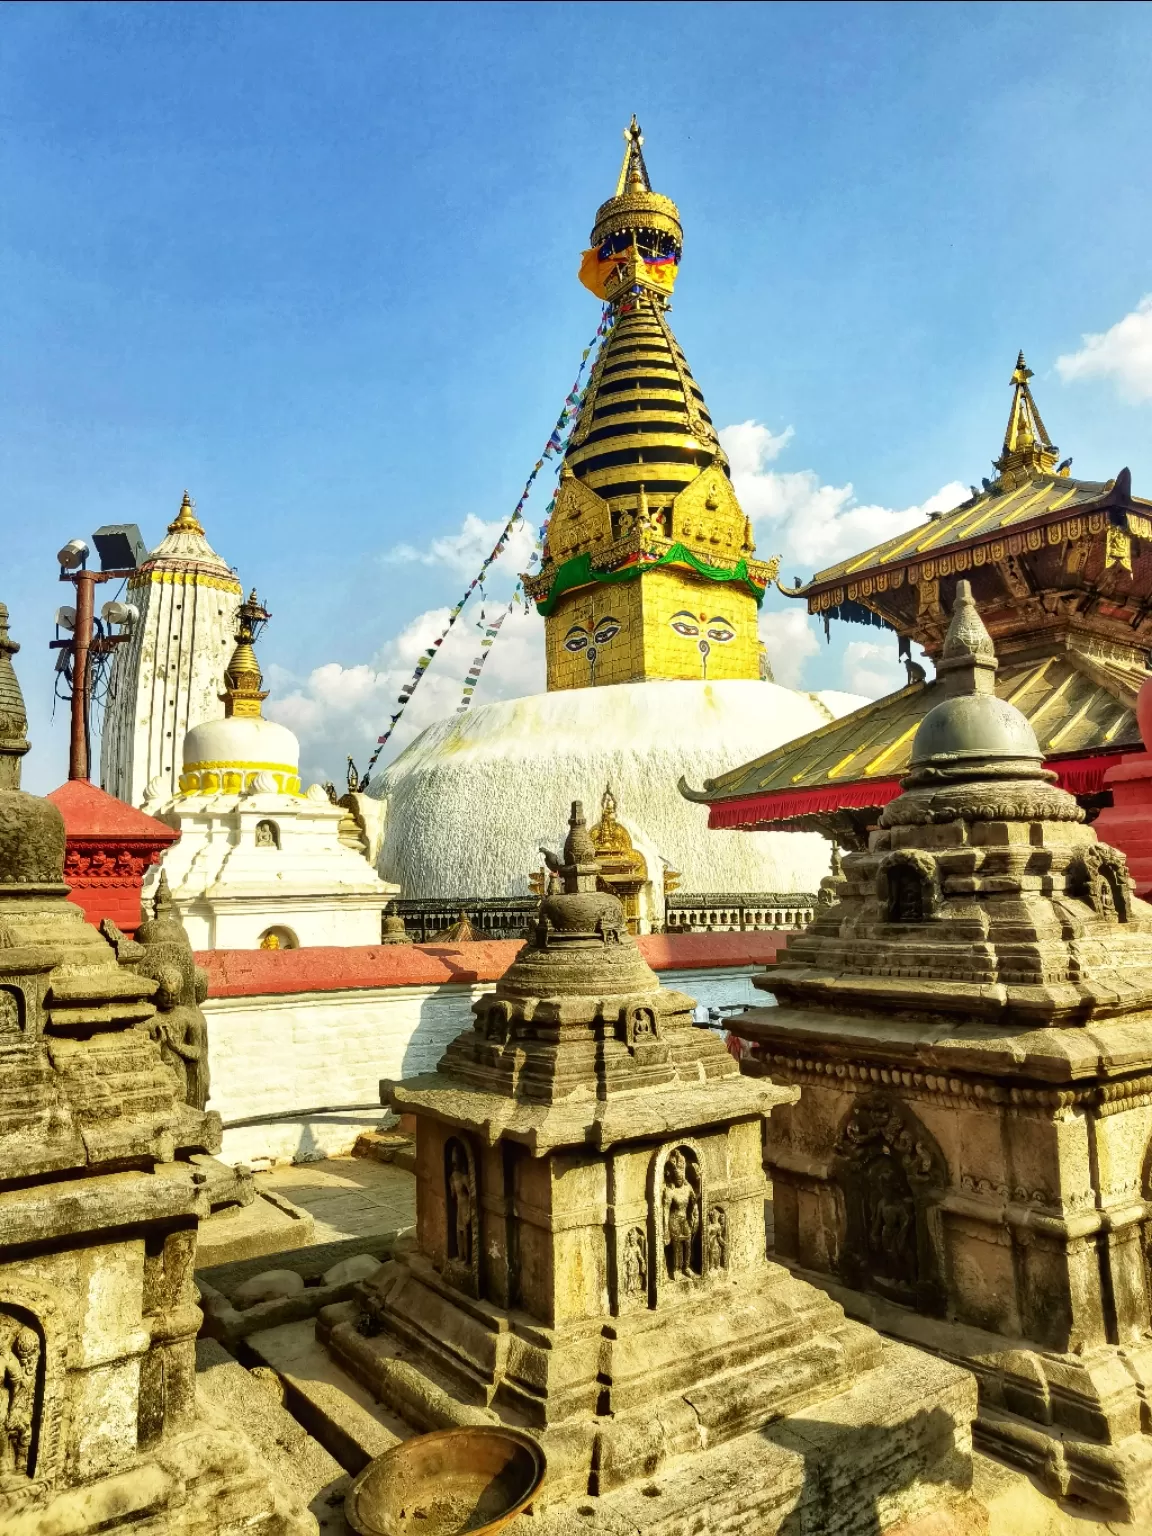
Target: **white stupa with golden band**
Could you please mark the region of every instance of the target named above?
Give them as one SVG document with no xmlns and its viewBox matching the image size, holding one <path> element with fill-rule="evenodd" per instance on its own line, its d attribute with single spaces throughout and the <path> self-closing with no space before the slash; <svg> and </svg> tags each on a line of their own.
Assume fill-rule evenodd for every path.
<svg viewBox="0 0 1152 1536">
<path fill-rule="evenodd" d="M 819 836 L 705 832 L 707 813 L 681 799 L 676 782 L 756 755 L 827 724 L 862 701 L 843 694 L 802 694 L 771 682 L 758 631 L 758 609 L 778 562 L 757 560 L 750 520 L 743 514 L 705 398 L 667 321 L 668 300 L 679 266 L 683 232 L 675 203 L 652 190 L 634 119 L 615 193 L 598 211 L 580 280 L 611 305 L 611 329 L 599 354 L 565 456 L 540 568 L 524 584 L 546 626 L 546 693 L 470 710 L 426 729 L 371 786 L 389 806 L 381 870 L 411 897 L 527 895 L 539 845 L 576 796 L 595 805 L 610 781 L 631 835 L 657 851 L 647 874 L 660 909 L 664 868 L 676 869 L 685 895 L 815 891 L 828 866 L 828 847 Z"/>
<path fill-rule="evenodd" d="M 253 644 L 269 615 L 253 593 L 240 607 L 232 657 L 224 672 L 223 719 L 207 721 L 186 733 L 178 792 L 170 795 L 162 778 L 150 786 L 144 809 L 182 834 L 151 877 L 150 885 L 165 877 L 194 949 L 236 949 L 371 945 L 380 943 L 383 911 L 398 889 L 380 879 L 372 865 L 379 848 L 379 806 L 365 797 L 348 796 L 338 805 L 320 783 L 301 793 L 298 739 L 288 728 L 262 717 L 262 703 L 266 696 Z"/>
</svg>

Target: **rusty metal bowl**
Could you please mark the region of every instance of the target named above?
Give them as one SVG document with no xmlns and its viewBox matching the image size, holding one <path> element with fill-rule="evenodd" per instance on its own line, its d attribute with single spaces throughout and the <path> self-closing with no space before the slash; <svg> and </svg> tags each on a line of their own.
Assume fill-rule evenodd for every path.
<svg viewBox="0 0 1152 1536">
<path fill-rule="evenodd" d="M 372 1461 L 356 1478 L 344 1500 L 347 1521 L 359 1536 L 489 1536 L 505 1527 L 529 1502 L 539 1489 L 547 1467 L 543 1450 L 529 1434 L 495 1425 L 453 1429 L 415 1436 Z"/>
</svg>

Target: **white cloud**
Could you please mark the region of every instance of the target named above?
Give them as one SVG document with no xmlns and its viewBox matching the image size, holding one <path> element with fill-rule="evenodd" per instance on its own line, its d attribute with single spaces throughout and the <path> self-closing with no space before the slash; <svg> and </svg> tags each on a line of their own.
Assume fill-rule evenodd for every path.
<svg viewBox="0 0 1152 1536">
<path fill-rule="evenodd" d="M 503 521 L 485 521 L 473 513 L 468 513 L 458 533 L 436 537 L 424 551 L 408 543 L 401 543 L 380 557 L 383 563 L 416 563 L 444 568 L 469 577 L 474 575 L 483 561 L 492 551 L 505 526 Z M 522 519 L 510 534 L 506 548 L 500 559 L 501 569 L 523 570 L 532 554 L 535 535 L 534 527 Z"/>
<path fill-rule="evenodd" d="M 1125 397 L 1133 401 L 1152 400 L 1152 293 L 1142 298 L 1136 308 L 1103 333 L 1082 335 L 1083 345 L 1078 351 L 1061 356 L 1056 360 L 1056 368 L 1065 382 L 1095 378 L 1111 378 Z"/>
<path fill-rule="evenodd" d="M 894 636 L 887 643 L 853 640 L 846 645 L 843 661 L 844 686 L 847 691 L 873 699 L 880 698 L 906 685 L 907 675 L 903 664 L 899 661 Z"/>
<path fill-rule="evenodd" d="M 264 712 L 296 733 L 301 743 L 301 773 L 304 784 L 329 778 L 342 789 L 346 776 L 346 756 L 352 755 L 361 774 L 397 706 L 400 689 L 410 680 L 416 661 L 443 629 L 450 610 L 441 607 L 421 614 L 383 644 L 370 665 L 321 664 L 302 680 L 276 667 L 268 669 L 272 694 Z M 453 714 L 460 702 L 466 672 L 480 649 L 482 634 L 477 627 L 482 601 L 475 598 L 458 619 L 417 688 L 379 762 L 386 764 L 427 725 Z M 543 626 L 537 617 L 518 604 L 504 622 L 489 654 L 473 704 L 540 692 L 544 686 Z M 487 604 L 489 622 L 503 605 Z"/>
<path fill-rule="evenodd" d="M 793 435 L 791 427 L 777 435 L 752 420 L 721 429 L 720 436 L 731 461 L 734 485 L 745 511 L 755 524 L 770 525 L 757 530 L 763 556 L 780 551 L 786 561 L 785 579 L 823 567 L 914 527 L 934 511 L 948 511 L 969 497 L 967 486 L 952 481 L 921 504 L 900 510 L 857 504 L 851 483 L 839 487 L 822 484 L 813 469 L 782 472 L 765 467 L 779 456 Z M 809 570 L 793 572 L 786 567 L 792 561 Z"/>
<path fill-rule="evenodd" d="M 795 688 L 800 686 L 806 661 L 819 653 L 820 643 L 815 625 L 800 607 L 794 606 L 789 609 L 762 611 L 759 620 L 759 632 L 766 646 L 775 682 L 786 687 Z"/>
</svg>

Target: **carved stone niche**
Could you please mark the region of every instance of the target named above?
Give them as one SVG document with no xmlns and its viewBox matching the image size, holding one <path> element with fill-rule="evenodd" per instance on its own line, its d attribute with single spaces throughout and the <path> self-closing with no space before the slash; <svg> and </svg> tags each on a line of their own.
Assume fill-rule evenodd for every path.
<svg viewBox="0 0 1152 1536">
<path fill-rule="evenodd" d="M 659 1015 L 656 1009 L 646 1002 L 629 1006 L 622 1011 L 620 1018 L 624 1040 L 629 1050 L 640 1066 L 669 1060 L 669 1048 L 663 1039 Z"/>
<path fill-rule="evenodd" d="M 943 1315 L 947 1298 L 942 1276 L 939 1200 L 947 1184 L 946 1162 L 931 1135 L 905 1106 L 880 1094 L 857 1099 L 842 1125 L 830 1172 L 841 1199 L 841 1242 L 837 1268 L 844 1281 L 854 1289 L 870 1291 L 932 1315 Z"/>
<path fill-rule="evenodd" d="M 64 1403 L 66 1342 L 56 1298 L 38 1286 L 15 1280 L 0 1283 L 0 1492 L 10 1493 L 55 1483 L 59 1468 L 61 1425 Z"/>
<path fill-rule="evenodd" d="M 704 1239 L 705 1213 L 708 1208 L 702 1157 L 699 1147 L 690 1141 L 682 1141 L 659 1151 L 652 1161 L 649 1185 L 649 1223 L 648 1246 L 651 1274 L 650 1292 L 655 1302 L 663 1290 L 701 1278 L 707 1273 L 707 1254 Z"/>
<path fill-rule="evenodd" d="M 650 1259 L 651 1251 L 647 1233 L 641 1225 L 631 1225 L 616 1230 L 617 1312 L 642 1308 L 649 1305 L 651 1276 Z"/>
<path fill-rule="evenodd" d="M 1126 923 L 1130 920 L 1132 895 L 1131 878 L 1124 855 L 1116 849 L 1103 844 L 1095 844 L 1085 849 L 1069 870 L 1069 885 L 1071 894 L 1086 902 L 1098 916 L 1117 923 Z"/>
<path fill-rule="evenodd" d="M 18 987 L 0 986 L 0 1039 L 19 1035 L 25 1029 L 26 1012 L 24 995 Z"/>
<path fill-rule="evenodd" d="M 898 850 L 888 854 L 881 862 L 876 874 L 876 895 L 882 907 L 886 921 L 896 923 L 918 923 L 931 920 L 938 914 L 941 898 L 939 876 L 935 861 L 927 854 L 913 850 Z"/>
<path fill-rule="evenodd" d="M 511 1034 L 511 1025 L 512 1011 L 508 1001 L 496 999 L 490 1001 L 482 1014 L 478 1016 L 476 1026 L 477 1031 L 485 1041 L 501 1047 L 507 1044 Z"/>
<path fill-rule="evenodd" d="M 444 1145 L 446 1226 L 446 1244 L 447 1256 L 443 1272 L 445 1280 L 469 1296 L 479 1297 L 479 1267 L 480 1245 L 478 1191 L 475 1154 L 467 1141 L 460 1137 L 450 1137 Z"/>
</svg>

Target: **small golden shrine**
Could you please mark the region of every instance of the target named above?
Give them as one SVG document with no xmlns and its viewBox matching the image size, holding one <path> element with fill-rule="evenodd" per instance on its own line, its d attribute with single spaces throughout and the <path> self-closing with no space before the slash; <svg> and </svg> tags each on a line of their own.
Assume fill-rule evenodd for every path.
<svg viewBox="0 0 1152 1536">
<path fill-rule="evenodd" d="M 611 306 L 612 327 L 597 359 L 566 454 L 539 573 L 524 578 L 526 590 L 545 619 L 548 690 L 658 679 L 758 679 L 762 674 L 756 615 L 779 562 L 757 562 L 751 526 L 733 490 L 728 463 L 703 398 L 665 316 L 681 255 L 682 231 L 676 204 L 652 190 L 641 148 L 643 137 L 633 118 L 615 195 L 599 208 L 580 279 Z"/>
<path fill-rule="evenodd" d="M 633 934 L 640 932 L 641 896 L 649 880 L 647 863 L 642 854 L 634 848 L 631 836 L 616 817 L 616 801 L 609 784 L 605 789 L 601 804 L 601 818 L 592 828 L 590 834 L 599 867 L 598 888 L 617 897 L 623 908 L 629 932 Z"/>
</svg>

